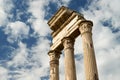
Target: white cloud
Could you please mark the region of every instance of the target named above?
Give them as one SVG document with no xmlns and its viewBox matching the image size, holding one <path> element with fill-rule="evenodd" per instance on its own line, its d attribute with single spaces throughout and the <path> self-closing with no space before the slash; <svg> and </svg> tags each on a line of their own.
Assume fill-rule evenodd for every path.
<svg viewBox="0 0 120 80">
<path fill-rule="evenodd" d="M 45 38 L 41 38 L 43 37 L 39 38 L 38 43 L 37 41 L 37 45 L 32 48 L 32 51 L 35 55 L 34 54 L 32 58 L 40 62 L 43 68 L 44 67 L 48 67 L 49 63 L 49 58 L 48 54 L 47 54 L 50 48 L 50 47 L 49 43 L 50 45 L 50 41 Z"/>
<path fill-rule="evenodd" d="M 0 10 L 0 26 L 4 25 L 6 22 L 4 21 L 7 21 L 7 15 L 1 8 Z"/>
<path fill-rule="evenodd" d="M 44 19 L 45 15 L 45 9 L 44 8 L 47 4 L 48 6 L 49 1 L 47 0 L 42 0 L 44 1 L 40 0 L 33 0 L 35 1 L 30 1 L 29 4 L 28 12 L 32 13 L 32 17 L 27 21 L 32 23 L 32 29 L 35 31 L 34 34 L 39 34 L 39 36 L 47 36 L 48 33 L 50 33 L 50 29 L 48 27 L 47 23 Z"/>
<path fill-rule="evenodd" d="M 47 76 L 48 74 L 49 58 L 47 54 L 48 51 L 50 46 L 49 45 L 50 42 L 46 39 L 42 38 L 41 37 L 39 41 L 38 39 L 38 42 L 36 46 L 34 46 L 30 49 L 29 49 L 25 46 L 27 45 L 21 42 L 19 44 L 19 48 L 14 51 L 15 54 L 13 59 L 10 61 L 9 61 L 7 65 L 10 67 L 14 67 L 16 69 L 12 71 L 10 72 L 12 73 L 17 73 L 17 74 L 12 76 L 10 73 L 9 78 L 13 78 L 17 80 L 21 80 L 25 79 L 30 80 L 36 79 L 34 80 L 40 80 L 40 77 Z M 31 66 L 31 68 L 26 68 L 26 66 Z M 27 57 L 31 54 L 28 53 L 32 53 L 31 56 L 32 57 Z M 18 67 L 21 66 L 21 68 Z"/>
<path fill-rule="evenodd" d="M 40 77 L 41 77 L 46 74 L 44 74 L 46 71 L 47 70 L 40 68 L 37 67 L 32 69 L 26 70 L 26 69 L 15 71 L 10 72 L 13 73 L 17 73 L 17 74 L 13 76 L 11 75 L 9 75 L 9 79 L 10 78 L 17 80 L 25 80 L 23 79 L 31 80 L 35 79 L 33 80 L 41 80 Z M 43 72 L 43 70 L 44 70 L 44 71 Z"/>
<path fill-rule="evenodd" d="M 18 80 L 25 80 L 23 79 L 31 80 L 35 79 L 36 80 L 40 80 L 40 77 L 46 76 L 48 75 L 49 57 L 47 54 L 50 47 L 50 45 L 49 47 L 50 41 L 46 38 L 42 37 L 38 37 L 38 39 L 35 45 L 30 49 L 27 48 L 25 44 L 21 42 L 21 39 L 26 38 L 28 37 L 29 33 L 29 28 L 24 22 L 18 21 L 14 21 L 16 22 L 9 22 L 9 23 L 5 29 L 4 27 L 5 34 L 9 35 L 8 36 L 7 38 L 9 42 L 13 43 L 14 41 L 18 40 L 19 43 L 18 44 L 19 47 L 13 51 L 14 54 L 13 59 L 7 62 L 7 65 L 10 69 L 11 67 L 15 69 L 15 70 L 12 71 L 9 69 L 8 68 L 9 74 L 6 74 L 10 77 L 6 77 L 6 80 L 8 79 L 9 80 L 10 78 Z M 32 19 L 31 17 L 32 23 L 32 27 L 35 32 L 33 33 L 35 34 L 39 34 L 39 36 L 47 36 L 48 33 L 50 33 L 50 30 L 48 26 L 46 21 L 44 19 L 45 12 L 44 7 L 45 4 L 46 6 L 46 1 L 36 0 L 32 1 L 30 1 L 28 12 L 31 12 L 33 17 Z M 29 66 L 28 67 L 28 68 L 25 67 Z M 29 67 L 30 65 L 30 69 Z M 19 68 L 20 67 L 22 68 Z M 11 74 L 12 73 L 14 74 Z"/>
<path fill-rule="evenodd" d="M 119 64 L 120 56 L 119 52 L 120 48 L 120 45 L 119 45 L 117 46 L 116 46 L 113 48 L 106 50 L 102 50 L 98 52 L 99 51 L 95 51 L 97 52 L 96 58 L 97 57 L 98 66 L 99 74 L 100 79 L 104 79 L 102 80 L 106 79 L 113 80 L 111 79 L 119 80 L 120 78 L 119 73 L 120 75 L 120 69 L 119 71 L 120 63 Z"/>
<path fill-rule="evenodd" d="M 57 7 L 66 6 L 68 6 L 71 0 L 52 0 L 50 1 L 57 4 Z"/>
<path fill-rule="evenodd" d="M 36 33 L 40 35 L 41 36 L 47 36 L 50 32 L 50 30 L 48 26 L 46 21 L 45 20 L 37 19 L 33 22 L 32 27 L 35 31 L 34 34 L 36 34 Z"/>
<path fill-rule="evenodd" d="M 61 5 L 68 6 L 71 0 L 62 0 L 60 1 L 64 4 Z"/>
<path fill-rule="evenodd" d="M 10 60 L 8 63 L 9 66 L 13 66 L 14 65 L 16 67 L 20 65 L 22 65 L 22 66 L 26 63 L 28 54 L 28 49 L 27 51 L 26 45 L 21 42 L 19 42 L 19 48 L 14 51 L 15 55 L 14 53 L 14 57 L 11 62 Z M 21 62 L 21 60 L 22 60 L 22 61 Z"/>
<path fill-rule="evenodd" d="M 0 66 L 0 79 L 3 80 L 7 80 L 8 76 L 8 70 L 5 68 Z"/>
<path fill-rule="evenodd" d="M 8 21 L 8 16 L 10 16 L 10 11 L 13 7 L 12 1 L 8 0 L 0 0 L 0 27 L 4 25 L 6 25 L 6 24 Z"/>
<path fill-rule="evenodd" d="M 15 21 L 17 22 L 13 22 L 9 23 L 5 29 L 5 34 L 9 35 L 7 39 L 8 41 L 12 43 L 17 40 L 20 39 L 27 38 L 27 37 L 29 33 L 29 28 L 25 23 L 20 21 Z"/>
</svg>

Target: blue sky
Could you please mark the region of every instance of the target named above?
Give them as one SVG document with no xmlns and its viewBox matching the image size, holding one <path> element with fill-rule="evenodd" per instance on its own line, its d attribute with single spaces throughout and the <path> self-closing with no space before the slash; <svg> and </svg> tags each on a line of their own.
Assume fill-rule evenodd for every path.
<svg viewBox="0 0 120 80">
<path fill-rule="evenodd" d="M 83 14 L 86 19 L 91 20 L 92 20 L 94 24 L 93 27 L 93 40 L 95 48 L 96 58 L 97 63 L 98 67 L 98 71 L 100 80 L 120 80 L 120 68 L 120 34 L 120 4 L 119 6 L 120 1 L 118 0 L 110 1 L 112 0 L 90 0 L 92 1 L 86 0 L 0 0 L 0 80 L 48 80 L 49 78 L 49 57 L 47 54 L 49 50 L 52 39 L 50 33 L 52 32 L 47 24 L 48 21 L 57 10 L 62 6 L 66 6 Z M 84 70 L 83 59 L 83 54 L 81 38 L 80 36 L 76 39 L 75 44 L 75 60 L 77 72 L 77 79 L 84 80 L 85 80 Z M 64 56 L 62 53 L 60 60 L 60 80 L 64 80 L 65 76 L 64 75 Z"/>
</svg>

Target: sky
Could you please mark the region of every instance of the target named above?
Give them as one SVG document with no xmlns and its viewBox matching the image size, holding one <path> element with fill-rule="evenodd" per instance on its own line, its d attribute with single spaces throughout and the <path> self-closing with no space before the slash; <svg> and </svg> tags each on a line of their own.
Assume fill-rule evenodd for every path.
<svg viewBox="0 0 120 80">
<path fill-rule="evenodd" d="M 89 20 L 93 21 L 93 31 L 92 29 L 93 36 L 93 41 L 95 49 L 95 52 L 98 69 L 99 79 L 102 80 L 120 80 L 120 4 L 119 6 L 120 0 L 66 0 L 0 0 L 0 80 L 49 80 L 49 58 L 48 54 L 47 54 L 50 48 L 50 44 L 52 43 L 51 31 L 52 32 L 47 24 L 48 21 L 55 13 L 61 6 L 65 6 L 71 9 L 83 14 L 86 19 Z M 85 80 L 85 74 L 84 72 L 83 57 L 84 59 L 82 45 L 81 36 L 80 36 L 76 38 L 74 47 L 75 49 L 75 59 L 76 67 L 77 79 L 80 80 Z M 64 80 L 65 79 L 64 70 L 64 53 L 62 53 L 60 59 L 60 63 L 59 67 L 60 71 L 60 80 Z"/>
</svg>

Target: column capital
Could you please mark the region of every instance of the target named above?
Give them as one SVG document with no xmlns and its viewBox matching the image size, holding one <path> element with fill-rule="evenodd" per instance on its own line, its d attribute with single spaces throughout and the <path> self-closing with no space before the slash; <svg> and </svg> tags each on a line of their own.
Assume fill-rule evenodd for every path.
<svg viewBox="0 0 120 80">
<path fill-rule="evenodd" d="M 74 42 L 75 40 L 73 38 L 69 37 L 64 37 L 62 40 L 62 41 L 64 48 L 65 62 L 65 80 L 76 80 L 76 71 L 75 66 L 74 53 Z"/>
<path fill-rule="evenodd" d="M 50 57 L 50 61 L 55 60 L 53 61 L 58 60 L 59 60 L 61 52 L 58 50 L 50 50 L 48 53 L 48 54 Z"/>
<path fill-rule="evenodd" d="M 48 54 L 50 57 L 50 80 L 59 80 L 59 60 L 61 52 L 58 50 L 50 50 L 48 53 Z"/>
<path fill-rule="evenodd" d="M 74 44 L 75 40 L 73 38 L 69 37 L 64 37 L 62 40 L 62 42 L 65 50 L 66 49 L 70 49 L 68 48 L 73 49 L 74 49 Z"/>
<path fill-rule="evenodd" d="M 87 20 L 80 22 L 79 27 L 80 25 L 79 29 L 82 36 L 84 33 L 92 33 L 92 29 L 93 23 L 94 22 Z"/>
</svg>

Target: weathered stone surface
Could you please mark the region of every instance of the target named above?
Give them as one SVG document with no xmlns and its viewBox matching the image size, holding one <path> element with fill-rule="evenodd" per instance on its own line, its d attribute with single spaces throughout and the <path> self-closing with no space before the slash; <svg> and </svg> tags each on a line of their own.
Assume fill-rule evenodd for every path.
<svg viewBox="0 0 120 80">
<path fill-rule="evenodd" d="M 86 80 L 98 80 L 98 75 L 96 61 L 95 56 L 93 43 L 92 38 L 92 27 L 93 23 L 90 21 L 85 21 L 81 22 L 79 29 L 81 33 L 83 47 L 84 57 L 84 63 L 86 78 Z"/>
<path fill-rule="evenodd" d="M 51 50 L 53 51 L 49 51 L 48 54 L 50 57 L 50 80 L 59 80 L 59 60 L 61 52 L 60 52 L 57 50 Z"/>
<path fill-rule="evenodd" d="M 63 43 L 64 48 L 65 62 L 65 80 L 76 80 L 76 70 L 75 66 L 74 53 L 74 39 L 73 39 L 69 37 L 65 37 L 65 39 L 64 37 L 62 41 Z"/>
<path fill-rule="evenodd" d="M 74 42 L 76 38 L 76 36 L 77 38 L 80 34 L 82 38 L 83 49 L 84 55 L 84 62 L 85 70 L 86 80 L 97 80 L 99 79 L 98 76 L 96 61 L 95 56 L 94 47 L 92 39 L 92 28 L 93 24 L 92 21 L 86 20 L 83 16 L 82 14 L 78 13 L 75 11 L 69 9 L 63 6 L 62 6 L 54 16 L 49 20 L 48 24 L 52 30 L 53 31 L 51 35 L 52 35 L 53 38 L 51 47 L 50 48 L 49 57 L 50 55 L 50 80 L 59 80 L 59 65 L 60 51 L 63 50 L 64 50 L 65 60 L 65 80 L 77 80 L 76 77 L 75 61 L 74 58 Z"/>
</svg>

